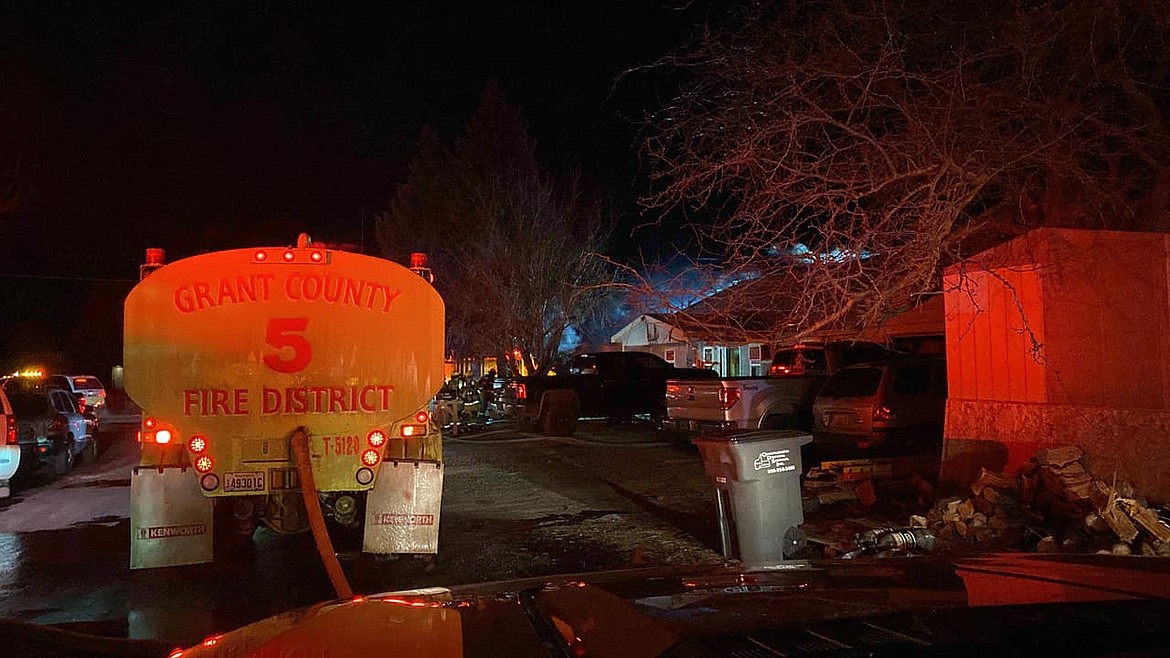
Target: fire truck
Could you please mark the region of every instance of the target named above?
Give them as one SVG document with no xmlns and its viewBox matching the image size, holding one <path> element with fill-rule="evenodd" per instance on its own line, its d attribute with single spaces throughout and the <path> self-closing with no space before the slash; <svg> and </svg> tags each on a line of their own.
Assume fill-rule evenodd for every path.
<svg viewBox="0 0 1170 658">
<path fill-rule="evenodd" d="M 365 553 L 435 554 L 443 473 L 441 437 L 431 418 L 428 406 L 443 382 L 444 308 L 423 254 L 413 254 L 409 268 L 387 260 L 320 246 L 303 233 L 294 246 L 238 249 L 209 253 L 166 263 L 162 250 L 150 249 L 138 283 L 126 298 L 124 313 L 124 387 L 143 412 L 140 431 L 141 459 L 131 479 L 131 568 L 147 568 L 207 562 L 239 538 L 249 539 L 259 523 L 286 534 L 312 529 L 323 555 L 332 553 L 329 537 L 340 529 L 360 530 Z"/>
</svg>

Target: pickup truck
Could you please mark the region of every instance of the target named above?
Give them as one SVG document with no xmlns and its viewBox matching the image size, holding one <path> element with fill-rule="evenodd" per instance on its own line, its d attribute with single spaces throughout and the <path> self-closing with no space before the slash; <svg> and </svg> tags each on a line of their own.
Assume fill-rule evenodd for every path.
<svg viewBox="0 0 1170 658">
<path fill-rule="evenodd" d="M 723 428 L 754 429 L 813 429 L 812 405 L 821 387 L 832 372 L 849 364 L 881 357 L 886 354 L 885 348 L 875 343 L 802 343 L 775 352 L 766 377 L 731 377 L 700 381 L 681 378 L 668 380 L 666 384 L 666 413 L 661 425 L 665 429 L 686 432 Z"/>
<path fill-rule="evenodd" d="M 503 381 L 501 392 L 492 403 L 495 408 L 489 413 L 496 418 L 505 418 L 533 424 L 545 435 L 569 436 L 574 432 L 579 418 L 601 417 L 617 420 L 645 414 L 660 422 L 665 410 L 666 380 L 687 381 L 716 378 L 718 374 L 708 369 L 675 367 L 656 355 L 648 352 L 624 351 L 586 353 L 575 356 L 570 363 L 567 374 L 510 378 Z"/>
</svg>

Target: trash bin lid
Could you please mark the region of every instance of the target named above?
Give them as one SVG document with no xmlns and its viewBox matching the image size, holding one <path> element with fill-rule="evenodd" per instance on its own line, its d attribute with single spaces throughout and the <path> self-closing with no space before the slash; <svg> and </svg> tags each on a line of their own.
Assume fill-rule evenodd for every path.
<svg viewBox="0 0 1170 658">
<path fill-rule="evenodd" d="M 812 440 L 812 435 L 807 431 L 787 429 L 781 430 L 747 430 L 735 429 L 733 430 L 718 430 L 707 432 L 693 438 L 692 443 L 708 442 L 713 443 L 728 443 L 739 444 L 766 441 L 771 441 L 789 438 L 798 439 L 807 437 L 808 441 L 800 441 L 802 445 Z"/>
</svg>

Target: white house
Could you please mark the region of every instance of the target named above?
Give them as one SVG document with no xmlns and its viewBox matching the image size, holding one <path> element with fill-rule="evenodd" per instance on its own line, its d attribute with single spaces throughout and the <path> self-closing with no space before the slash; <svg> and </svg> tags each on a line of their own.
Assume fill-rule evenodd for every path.
<svg viewBox="0 0 1170 658">
<path fill-rule="evenodd" d="M 657 354 L 677 367 L 711 367 L 723 376 L 747 376 L 764 374 L 771 356 L 766 347 L 758 343 L 732 345 L 722 341 L 702 328 L 678 315 L 644 314 L 636 318 L 612 336 L 611 342 L 625 351 L 643 351 Z"/>
</svg>

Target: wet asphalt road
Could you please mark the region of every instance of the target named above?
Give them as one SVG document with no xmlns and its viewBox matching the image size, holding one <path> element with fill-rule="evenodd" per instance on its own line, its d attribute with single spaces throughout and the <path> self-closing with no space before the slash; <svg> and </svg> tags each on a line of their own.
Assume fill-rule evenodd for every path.
<svg viewBox="0 0 1170 658">
<path fill-rule="evenodd" d="M 718 561 L 712 498 L 695 448 L 640 427 L 596 426 L 577 433 L 586 440 L 549 440 L 500 431 L 445 442 L 446 474 L 440 528 L 440 552 L 433 565 L 415 558 L 375 559 L 339 542 L 342 564 L 355 591 L 364 593 L 626 567 Z M 41 479 L 19 483 L 11 499 L 0 501 L 0 617 L 120 637 L 160 639 L 182 645 L 297 607 L 334 597 L 309 534 L 282 536 L 263 528 L 255 534 L 251 549 L 212 564 L 131 572 L 129 565 L 129 476 L 137 454 L 132 433 L 115 435 L 96 465 L 84 466 L 59 481 Z"/>
</svg>

